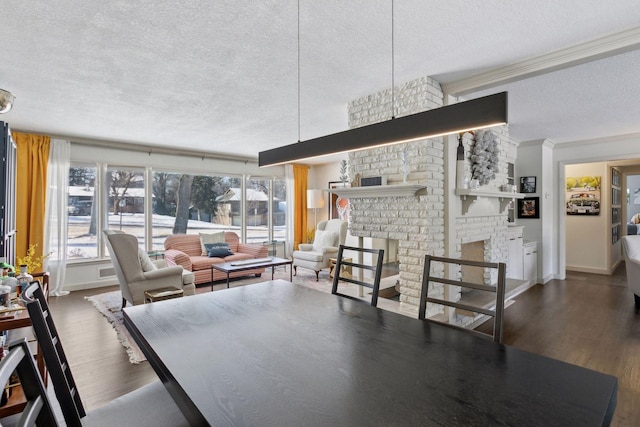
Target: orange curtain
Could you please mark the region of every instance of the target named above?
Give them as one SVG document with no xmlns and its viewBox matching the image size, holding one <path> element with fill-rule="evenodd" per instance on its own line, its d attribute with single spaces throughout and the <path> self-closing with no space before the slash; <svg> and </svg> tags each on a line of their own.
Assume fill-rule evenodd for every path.
<svg viewBox="0 0 640 427">
<path fill-rule="evenodd" d="M 16 184 L 17 188 L 16 205 L 16 260 L 25 256 L 30 245 L 36 245 L 36 256 L 43 256 L 44 244 L 44 236 L 46 197 L 47 185 L 46 181 L 50 142 L 50 137 L 39 135 L 12 132 L 12 136 L 17 146 L 17 171 Z"/>
<path fill-rule="evenodd" d="M 308 166 L 304 165 L 293 165 L 294 187 L 294 250 L 297 250 L 300 243 L 306 243 L 307 229 L 307 204 L 306 195 L 308 176 Z"/>
</svg>

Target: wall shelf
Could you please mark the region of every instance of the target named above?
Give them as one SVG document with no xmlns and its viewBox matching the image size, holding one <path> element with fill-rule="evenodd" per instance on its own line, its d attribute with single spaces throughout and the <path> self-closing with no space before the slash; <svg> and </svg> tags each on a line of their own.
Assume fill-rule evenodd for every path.
<svg viewBox="0 0 640 427">
<path fill-rule="evenodd" d="M 400 197 L 415 196 L 418 191 L 427 187 L 423 185 L 405 184 L 400 184 L 398 185 L 383 185 L 359 187 L 349 187 L 328 189 L 324 190 L 330 193 L 336 194 L 340 197 L 355 198 L 388 197 Z"/>
<path fill-rule="evenodd" d="M 455 194 L 461 197 L 463 202 L 463 214 L 467 214 L 470 207 L 477 199 L 478 197 L 495 198 L 499 199 L 500 203 L 500 212 L 503 212 L 508 206 L 513 199 L 521 199 L 525 197 L 525 194 L 521 193 L 517 193 L 476 189 L 456 189 Z"/>
</svg>

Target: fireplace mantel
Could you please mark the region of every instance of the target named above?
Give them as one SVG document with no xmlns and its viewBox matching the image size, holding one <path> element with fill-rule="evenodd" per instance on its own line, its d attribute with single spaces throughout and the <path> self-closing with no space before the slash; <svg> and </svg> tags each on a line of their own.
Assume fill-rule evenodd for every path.
<svg viewBox="0 0 640 427">
<path fill-rule="evenodd" d="M 353 199 L 358 198 L 387 197 L 400 197 L 415 196 L 418 191 L 427 187 L 423 185 L 407 184 L 399 184 L 397 185 L 383 185 L 359 187 L 352 187 L 334 188 L 323 190 L 331 193 L 336 194 L 340 197 L 345 197 Z"/>
<path fill-rule="evenodd" d="M 525 197 L 525 194 L 521 193 L 517 193 L 497 191 L 473 189 L 456 189 L 455 194 L 461 197 L 463 202 L 463 214 L 467 213 L 472 203 L 474 203 L 478 197 L 497 198 L 500 200 L 500 212 L 504 211 L 510 202 L 514 199 L 521 199 Z"/>
</svg>

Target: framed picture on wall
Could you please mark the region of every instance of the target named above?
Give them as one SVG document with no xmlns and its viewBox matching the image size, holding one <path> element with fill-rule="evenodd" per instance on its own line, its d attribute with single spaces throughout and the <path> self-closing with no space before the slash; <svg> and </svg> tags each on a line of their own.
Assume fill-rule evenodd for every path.
<svg viewBox="0 0 640 427">
<path fill-rule="evenodd" d="M 337 194 L 333 193 L 330 193 L 330 198 L 328 217 L 330 219 L 339 219 L 348 220 L 349 200 L 348 198 L 339 198 Z M 329 182 L 329 189 L 341 188 L 350 187 L 350 184 L 347 182 L 344 183 L 340 181 Z"/>
<path fill-rule="evenodd" d="M 534 176 L 528 176 L 524 177 L 520 177 L 520 192 L 523 193 L 535 193 L 536 191 L 536 177 Z"/>
<path fill-rule="evenodd" d="M 600 202 L 601 176 L 580 176 L 578 177 L 566 177 L 566 215 L 600 215 Z M 615 205 L 619 204 L 619 199 L 620 193 L 618 189 L 612 188 L 612 204 Z"/>
<path fill-rule="evenodd" d="M 528 198 L 518 199 L 518 219 L 535 218 L 540 218 L 540 197 L 530 197 Z"/>
<path fill-rule="evenodd" d="M 621 175 L 619 171 L 617 169 L 613 168 L 611 170 L 612 175 L 611 180 L 612 187 L 613 186 L 620 187 L 621 185 Z"/>
</svg>

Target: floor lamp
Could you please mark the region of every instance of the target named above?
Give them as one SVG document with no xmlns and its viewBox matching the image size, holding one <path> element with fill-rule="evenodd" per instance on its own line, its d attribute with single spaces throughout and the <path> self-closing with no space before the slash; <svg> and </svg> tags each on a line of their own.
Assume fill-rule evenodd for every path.
<svg viewBox="0 0 640 427">
<path fill-rule="evenodd" d="M 314 190 L 307 190 L 307 209 L 314 209 L 314 230 L 317 225 L 317 208 L 324 208 L 324 195 L 322 190 Z"/>
</svg>

